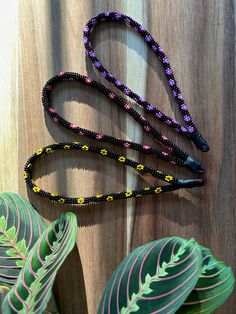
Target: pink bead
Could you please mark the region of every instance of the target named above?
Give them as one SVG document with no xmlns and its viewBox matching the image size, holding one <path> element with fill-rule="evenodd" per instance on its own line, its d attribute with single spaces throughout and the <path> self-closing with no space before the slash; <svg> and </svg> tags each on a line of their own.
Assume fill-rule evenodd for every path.
<svg viewBox="0 0 236 314">
<path fill-rule="evenodd" d="M 174 161 L 169 162 L 172 164 L 170 165 L 176 165 L 176 162 Z"/>
<path fill-rule="evenodd" d="M 113 93 L 109 93 L 109 98 L 114 99 L 115 98 L 115 94 Z"/>
<path fill-rule="evenodd" d="M 126 110 L 130 110 L 131 108 L 132 107 L 128 104 L 125 104 L 124 106 Z"/>
<path fill-rule="evenodd" d="M 148 133 L 150 130 L 151 130 L 149 126 L 145 125 L 144 128 Z"/>
<path fill-rule="evenodd" d="M 58 73 L 58 76 L 62 76 L 66 73 L 62 71 Z"/>
<path fill-rule="evenodd" d="M 103 138 L 103 135 L 101 134 L 97 134 L 96 136 L 97 137 L 95 138 L 99 140 Z"/>
<path fill-rule="evenodd" d="M 147 145 L 143 145 L 143 147 L 145 150 L 149 150 L 150 148 L 151 147 Z"/>
<path fill-rule="evenodd" d="M 164 152 L 162 152 L 162 155 L 166 157 L 167 155 L 168 157 L 168 153 Z"/>
<path fill-rule="evenodd" d="M 85 80 L 86 83 L 91 84 L 92 83 L 92 79 L 90 77 L 86 77 Z"/>
<path fill-rule="evenodd" d="M 172 152 L 173 150 L 173 148 L 171 147 L 166 148 L 168 149 L 168 151 Z"/>
<path fill-rule="evenodd" d="M 79 133 L 79 135 L 84 136 L 84 134 L 81 130 Z"/>
<path fill-rule="evenodd" d="M 146 121 L 145 117 L 141 115 L 141 117 L 140 115 L 141 120 Z"/>
<path fill-rule="evenodd" d="M 130 148 L 131 144 L 129 143 L 124 143 L 124 147 L 126 148 Z"/>
<path fill-rule="evenodd" d="M 169 139 L 164 135 L 162 135 L 162 139 L 166 141 Z"/>
<path fill-rule="evenodd" d="M 48 107 L 48 111 L 52 113 L 55 113 L 55 110 L 54 109 L 50 107 L 49 109 Z"/>
<path fill-rule="evenodd" d="M 48 85 L 47 88 L 48 91 L 50 91 L 54 88 L 50 85 Z"/>
<path fill-rule="evenodd" d="M 73 123 L 71 125 L 70 123 L 70 128 L 74 129 L 78 127 L 79 126 Z"/>
</svg>

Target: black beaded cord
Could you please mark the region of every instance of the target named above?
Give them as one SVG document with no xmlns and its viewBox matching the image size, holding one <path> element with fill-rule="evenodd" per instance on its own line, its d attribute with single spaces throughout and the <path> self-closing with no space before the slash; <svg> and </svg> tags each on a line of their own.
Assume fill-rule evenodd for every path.
<svg viewBox="0 0 236 314">
<path fill-rule="evenodd" d="M 89 56 L 93 64 L 100 73 L 105 78 L 125 94 L 139 104 L 147 111 L 154 115 L 158 120 L 167 124 L 171 127 L 175 129 L 175 131 L 186 136 L 195 143 L 198 149 L 204 152 L 208 151 L 209 147 L 206 141 L 199 132 L 196 126 L 193 122 L 187 106 L 184 100 L 176 80 L 168 59 L 163 50 L 146 29 L 140 24 L 130 17 L 119 12 L 103 12 L 92 18 L 84 28 L 83 39 L 87 55 Z M 125 84 L 115 78 L 103 65 L 96 56 L 96 55 L 91 42 L 91 32 L 95 26 L 104 21 L 115 21 L 123 23 L 139 33 L 143 37 L 147 44 L 154 52 L 159 59 L 164 68 L 164 71 L 173 94 L 187 127 L 184 126 L 163 113 L 152 104 L 151 104 L 145 99 L 141 97 L 128 88 Z"/>
<path fill-rule="evenodd" d="M 45 109 L 50 116 L 55 122 L 76 133 L 82 136 L 86 136 L 97 140 L 101 142 L 107 142 L 129 149 L 137 150 L 164 160 L 170 162 L 171 165 L 176 165 L 185 166 L 191 170 L 198 173 L 203 173 L 204 170 L 198 160 L 184 152 L 164 135 L 159 132 L 144 116 L 140 114 L 123 98 L 119 96 L 99 82 L 96 81 L 89 77 L 80 75 L 81 74 L 70 72 L 60 72 L 59 74 L 49 79 L 43 88 L 42 95 L 42 102 Z M 116 138 L 112 136 L 102 134 L 82 128 L 77 125 L 66 120 L 58 114 L 52 106 L 50 99 L 50 93 L 57 84 L 64 81 L 76 81 L 89 86 L 92 88 L 96 89 L 112 100 L 121 108 L 135 119 L 143 128 L 143 130 L 156 139 L 162 146 L 166 146 L 166 151 L 160 151 L 147 145 L 144 145 L 130 141 Z"/>
<path fill-rule="evenodd" d="M 146 166 L 140 163 L 127 158 L 125 156 L 119 155 L 104 148 L 92 145 L 82 144 L 78 142 L 62 143 L 54 144 L 41 148 L 28 159 L 24 168 L 24 176 L 27 186 L 34 192 L 39 195 L 48 199 L 59 203 L 76 204 L 89 204 L 107 201 L 111 201 L 120 199 L 124 199 L 132 197 L 141 197 L 150 194 L 156 194 L 173 191 L 182 188 L 190 188 L 203 185 L 203 179 L 186 179 L 180 180 L 161 172 Z M 97 195 L 89 197 L 69 197 L 48 192 L 42 189 L 38 186 L 35 183 L 32 176 L 33 170 L 33 166 L 36 160 L 45 156 L 58 150 L 73 150 L 88 151 L 96 153 L 107 158 L 111 158 L 124 165 L 129 166 L 135 169 L 139 172 L 148 174 L 163 181 L 170 183 L 169 185 L 159 186 L 150 186 L 140 189 L 122 192 L 114 193 L 103 195 Z"/>
</svg>

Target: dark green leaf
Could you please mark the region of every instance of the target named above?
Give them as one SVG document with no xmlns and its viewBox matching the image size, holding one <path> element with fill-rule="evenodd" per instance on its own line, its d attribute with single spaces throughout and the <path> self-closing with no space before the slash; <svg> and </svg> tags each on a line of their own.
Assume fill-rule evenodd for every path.
<svg viewBox="0 0 236 314">
<path fill-rule="evenodd" d="M 41 235 L 46 226 L 42 218 L 27 200 L 26 200 L 21 196 L 15 193 L 0 193 L 0 285 L 11 285 L 15 283 L 19 273 L 25 262 L 29 251 Z"/>
<path fill-rule="evenodd" d="M 5 314 L 26 313 L 24 314 L 35 313 L 41 314 L 44 311 L 51 296 L 51 290 L 57 271 L 67 256 L 74 246 L 76 241 L 77 221 L 76 216 L 72 213 L 61 214 L 59 219 L 51 223 L 38 240 L 30 251 L 24 266 L 21 271 L 15 285 L 6 296 L 2 305 L 3 313 Z"/>
</svg>

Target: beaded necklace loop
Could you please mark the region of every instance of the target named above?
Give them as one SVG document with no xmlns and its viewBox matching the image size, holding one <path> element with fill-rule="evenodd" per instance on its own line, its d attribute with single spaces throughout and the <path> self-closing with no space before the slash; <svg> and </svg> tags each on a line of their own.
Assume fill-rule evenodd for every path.
<svg viewBox="0 0 236 314">
<path fill-rule="evenodd" d="M 140 25 L 129 17 L 114 12 L 110 13 L 105 12 L 99 15 L 88 22 L 84 29 L 84 41 L 87 53 L 95 66 L 104 77 L 146 110 L 154 115 L 161 121 L 171 126 L 179 133 L 184 134 L 191 140 L 203 151 L 207 151 L 208 147 L 205 141 L 198 131 L 194 124 L 178 88 L 168 61 L 162 50 L 147 31 L 143 29 Z M 140 197 L 149 194 L 156 194 L 173 191 L 182 188 L 190 188 L 203 185 L 203 179 L 178 179 L 174 177 L 130 159 L 125 156 L 114 153 L 101 146 L 97 146 L 85 144 L 78 142 L 64 143 L 53 144 L 40 149 L 36 152 L 28 159 L 24 168 L 24 177 L 27 185 L 31 190 L 39 195 L 59 203 L 78 204 L 87 204 L 133 197 Z M 199 161 L 182 150 L 160 132 L 142 115 L 122 97 L 118 95 L 100 83 L 87 76 L 72 72 L 61 72 L 47 81 L 42 91 L 42 102 L 45 110 L 56 123 L 76 133 L 81 136 L 86 136 L 94 139 L 100 142 L 107 142 L 128 149 L 132 149 L 164 160 L 168 162 L 172 165 L 177 165 L 186 167 L 192 171 L 198 173 L 203 173 L 204 171 Z M 91 30 L 98 22 L 111 19 L 122 21 L 139 32 L 156 53 L 164 66 L 168 81 L 176 99 L 188 128 L 185 128 L 162 112 L 133 92 L 121 82 L 116 80 L 102 65 L 96 57 L 89 39 Z M 143 189 L 86 197 L 69 197 L 48 192 L 37 186 L 33 180 L 33 166 L 36 160 L 51 153 L 55 153 L 58 150 L 70 150 L 87 151 L 99 154 L 104 157 L 113 159 L 121 164 L 132 167 L 139 173 L 148 174 L 169 184 L 160 186 L 150 186 Z M 76 124 L 66 120 L 57 113 L 51 104 L 50 93 L 54 87 L 64 81 L 76 81 L 81 83 L 99 91 L 110 99 L 131 116 L 142 126 L 143 130 L 155 139 L 162 147 L 166 147 L 165 151 L 159 150 L 144 144 L 141 144 L 88 130 L 80 127 Z"/>
<path fill-rule="evenodd" d="M 101 74 L 105 78 L 126 95 L 135 101 L 147 111 L 154 115 L 158 120 L 168 125 L 177 132 L 186 136 L 192 141 L 193 141 L 197 148 L 204 152 L 210 150 L 206 141 L 199 132 L 193 121 L 178 85 L 168 59 L 163 50 L 146 29 L 140 24 L 130 17 L 117 12 L 103 12 L 89 20 L 89 21 L 84 28 L 83 39 L 86 51 L 86 53 L 91 60 L 94 66 Z M 179 107 L 180 111 L 187 128 L 163 113 L 152 104 L 131 90 L 123 83 L 115 78 L 103 65 L 99 60 L 96 55 L 91 42 L 91 33 L 97 24 L 107 21 L 120 22 L 125 24 L 140 34 L 144 39 L 147 44 L 154 52 L 159 59 L 164 69 L 165 74 L 175 100 Z"/>
</svg>

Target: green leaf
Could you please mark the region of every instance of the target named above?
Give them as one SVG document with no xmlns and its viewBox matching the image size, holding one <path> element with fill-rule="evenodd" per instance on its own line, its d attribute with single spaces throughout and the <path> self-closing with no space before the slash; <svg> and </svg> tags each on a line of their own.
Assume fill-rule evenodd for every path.
<svg viewBox="0 0 236 314">
<path fill-rule="evenodd" d="M 233 290 L 235 281 L 234 276 L 230 267 L 226 266 L 222 261 L 219 261 L 214 257 L 209 249 L 201 247 L 203 256 L 203 267 L 197 283 L 195 287 L 186 300 L 181 308 L 176 312 L 181 314 L 188 313 L 203 313 L 205 314 L 212 313 L 224 303 L 230 295 Z"/>
<path fill-rule="evenodd" d="M 41 235 L 46 226 L 42 218 L 27 200 L 26 200 L 21 196 L 15 193 L 0 193 L 0 285 L 12 285 L 15 283 L 19 273 L 25 262 L 29 251 Z"/>
<path fill-rule="evenodd" d="M 187 240 L 176 237 L 171 237 L 152 242 L 136 249 L 128 255 L 118 267 L 105 288 L 98 310 L 98 314 L 106 313 L 119 314 L 117 313 L 127 314 L 136 312 L 140 314 L 154 313 L 175 313 L 185 300 L 195 286 L 201 272 L 202 266 L 202 255 L 201 248 L 194 239 Z"/>
<path fill-rule="evenodd" d="M 44 311 L 51 296 L 51 290 L 57 271 L 69 253 L 75 245 L 77 228 L 77 221 L 76 216 L 72 213 L 67 213 L 61 215 L 58 219 L 51 223 L 38 240 L 30 251 L 24 266 L 20 272 L 17 281 L 15 285 L 5 297 L 2 306 L 3 314 L 9 314 L 22 313 L 27 314 L 32 313 L 36 313 L 40 314 Z"/>
</svg>

